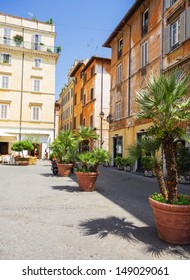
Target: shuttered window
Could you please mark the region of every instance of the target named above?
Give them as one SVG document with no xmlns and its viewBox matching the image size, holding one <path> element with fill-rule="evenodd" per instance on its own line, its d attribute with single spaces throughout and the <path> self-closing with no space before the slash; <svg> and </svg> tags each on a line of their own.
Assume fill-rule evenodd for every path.
<svg viewBox="0 0 190 280">
<path fill-rule="evenodd" d="M 119 103 L 116 103 L 116 120 L 120 119 L 121 117 L 121 102 L 117 102 Z"/>
<path fill-rule="evenodd" d="M 3 44 L 7 45 L 11 45 L 11 29 L 7 28 L 4 28 L 4 30 L 3 34 L 4 32 L 3 37 Z"/>
<path fill-rule="evenodd" d="M 173 50 L 185 41 L 189 39 L 190 39 L 190 6 L 189 8 L 185 10 L 182 12 L 177 20 L 166 27 L 164 31 L 164 53 L 166 54 Z"/>
<path fill-rule="evenodd" d="M 40 119 L 40 107 L 34 106 L 32 108 L 32 120 L 35 121 L 39 121 Z"/>
<path fill-rule="evenodd" d="M 143 67 L 147 65 L 148 63 L 148 41 L 146 41 L 141 47 L 141 67 Z"/>
<path fill-rule="evenodd" d="M 4 104 L 0 104 L 0 119 L 7 119 L 8 117 L 8 105 Z"/>
<path fill-rule="evenodd" d="M 38 92 L 40 92 L 40 80 L 34 80 L 33 83 L 33 91 Z"/>
<path fill-rule="evenodd" d="M 7 89 L 9 88 L 9 77 L 7 76 L 2 76 L 2 83 L 1 87 Z"/>
<path fill-rule="evenodd" d="M 117 67 L 117 84 L 120 84 L 122 81 L 122 64 L 119 64 Z"/>
</svg>

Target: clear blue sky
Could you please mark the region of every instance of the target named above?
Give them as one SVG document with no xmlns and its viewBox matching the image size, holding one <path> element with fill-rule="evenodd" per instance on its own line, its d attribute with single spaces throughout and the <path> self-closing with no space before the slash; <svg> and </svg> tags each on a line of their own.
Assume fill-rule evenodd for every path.
<svg viewBox="0 0 190 280">
<path fill-rule="evenodd" d="M 27 18 L 31 18 L 28 13 L 32 13 L 39 21 L 46 21 L 52 18 L 55 25 L 57 35 L 56 38 L 56 45 L 60 45 L 62 49 L 56 69 L 56 97 L 57 99 L 64 84 L 67 84 L 67 74 L 75 59 L 85 59 L 95 55 L 106 57 L 110 57 L 111 53 L 109 49 L 101 47 L 102 45 L 132 5 L 135 0 L 56 0 L 0 0 L 0 11 L 4 13 Z"/>
</svg>

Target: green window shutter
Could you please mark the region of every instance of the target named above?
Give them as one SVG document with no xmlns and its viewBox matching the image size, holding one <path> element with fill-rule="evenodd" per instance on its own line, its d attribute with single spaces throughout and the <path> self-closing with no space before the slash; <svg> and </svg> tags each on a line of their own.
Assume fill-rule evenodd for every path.
<svg viewBox="0 0 190 280">
<path fill-rule="evenodd" d="M 180 43 L 183 43 L 184 42 L 186 38 L 185 39 L 186 35 L 185 37 L 185 32 L 186 26 L 185 28 L 186 24 L 185 20 L 186 18 L 186 11 L 185 11 L 181 13 L 180 18 L 180 36 L 179 40 L 180 38 Z"/>
<path fill-rule="evenodd" d="M 170 25 L 169 25 L 165 28 L 164 33 L 164 54 L 166 54 L 170 52 L 170 35 L 171 37 L 170 30 Z"/>
<path fill-rule="evenodd" d="M 189 39 L 190 39 L 190 6 L 186 11 L 186 40 Z"/>
</svg>

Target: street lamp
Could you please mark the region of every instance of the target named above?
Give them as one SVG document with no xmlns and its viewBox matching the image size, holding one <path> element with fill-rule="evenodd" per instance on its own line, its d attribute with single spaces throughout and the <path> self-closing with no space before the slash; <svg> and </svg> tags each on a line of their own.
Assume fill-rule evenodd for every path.
<svg viewBox="0 0 190 280">
<path fill-rule="evenodd" d="M 99 115 L 100 117 L 100 122 L 101 120 L 100 125 L 100 148 L 102 148 L 103 142 L 103 134 L 102 136 L 103 128 L 103 123 L 104 113 L 102 110 Z"/>
</svg>

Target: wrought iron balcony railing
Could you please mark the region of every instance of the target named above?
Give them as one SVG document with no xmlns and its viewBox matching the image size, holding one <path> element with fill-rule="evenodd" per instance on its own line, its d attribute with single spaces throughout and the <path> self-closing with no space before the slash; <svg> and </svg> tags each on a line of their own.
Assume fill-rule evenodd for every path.
<svg viewBox="0 0 190 280">
<path fill-rule="evenodd" d="M 34 42 L 18 41 L 4 37 L 0 37 L 0 44 L 3 45 L 14 47 L 18 47 L 23 48 L 34 50 L 47 52 L 52 53 L 59 53 L 60 51 L 60 47 L 53 46 L 49 46 L 42 43 L 37 42 L 37 43 Z"/>
</svg>

